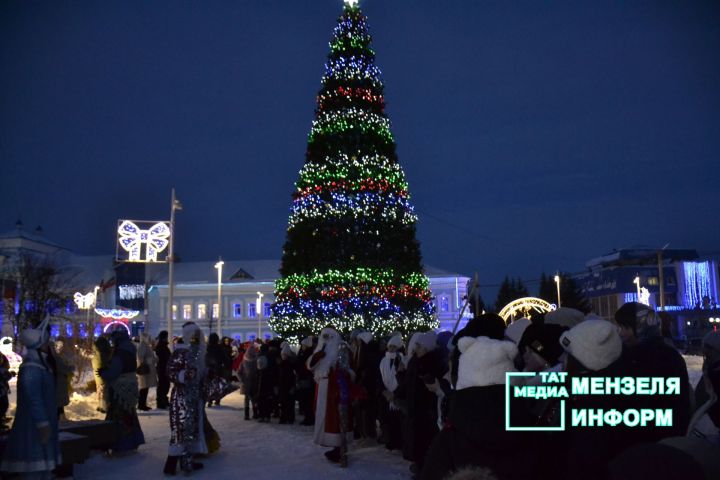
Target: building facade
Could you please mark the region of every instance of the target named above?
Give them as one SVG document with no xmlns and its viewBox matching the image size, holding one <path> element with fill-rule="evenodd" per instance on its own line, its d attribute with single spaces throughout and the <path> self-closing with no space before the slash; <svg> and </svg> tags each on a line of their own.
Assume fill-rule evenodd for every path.
<svg viewBox="0 0 720 480">
<path fill-rule="evenodd" d="M 616 310 L 625 303 L 640 300 L 666 315 L 671 321 L 671 334 L 676 338 L 691 341 L 695 340 L 714 327 L 710 320 L 720 316 L 719 304 L 720 280 L 717 259 L 701 258 L 695 250 L 666 249 L 662 251 L 638 248 L 618 250 L 586 262 L 587 271 L 574 276 L 591 303 L 594 312 L 607 319 L 612 319 Z"/>
</svg>

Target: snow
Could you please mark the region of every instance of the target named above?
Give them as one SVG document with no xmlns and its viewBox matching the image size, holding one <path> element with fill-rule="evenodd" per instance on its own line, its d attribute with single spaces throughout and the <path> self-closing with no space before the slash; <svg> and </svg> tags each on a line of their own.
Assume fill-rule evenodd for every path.
<svg viewBox="0 0 720 480">
<path fill-rule="evenodd" d="M 236 391 L 224 399 L 221 406 L 207 409 L 209 421 L 220 434 L 222 445 L 220 451 L 203 460 L 206 469 L 191 474 L 192 478 L 211 478 L 215 480 L 236 479 L 240 476 L 247 478 L 282 478 L 303 480 L 330 477 L 348 479 L 410 479 L 408 464 L 397 451 L 390 452 L 374 441 L 366 446 L 354 445 L 350 448 L 349 466 L 346 470 L 326 461 L 322 453 L 328 449 L 312 444 L 312 427 L 296 425 L 281 425 L 277 423 L 263 424 L 253 420 L 245 421 L 243 409 L 244 397 Z M 167 411 L 155 410 L 148 412 L 140 412 L 139 417 L 147 441 L 138 451 L 116 458 L 108 457 L 96 451 L 84 464 L 75 466 L 75 475 L 78 479 L 101 478 L 105 480 L 135 478 L 163 478 L 162 471 L 167 454 L 169 427 Z"/>
<path fill-rule="evenodd" d="M 220 406 L 207 409 L 208 418 L 220 435 L 222 445 L 220 451 L 203 460 L 206 469 L 191 474 L 193 479 L 234 480 L 240 477 L 264 479 L 269 478 L 306 480 L 322 478 L 363 479 L 371 478 L 375 480 L 411 478 L 407 463 L 398 451 L 390 452 L 374 441 L 363 444 L 357 442 L 349 448 L 349 468 L 343 469 L 326 461 L 323 455 L 326 448 L 314 445 L 312 441 L 312 427 L 278 424 L 276 418 L 269 424 L 244 420 L 244 398 L 238 391 L 226 397 Z M 168 411 L 153 410 L 148 412 L 140 412 L 139 416 L 146 442 L 137 452 L 110 457 L 96 450 L 86 462 L 75 467 L 75 479 L 92 479 L 165 478 L 162 471 L 167 454 L 169 435 Z M 95 396 L 74 392 L 69 406 L 64 409 L 69 420 L 78 420 L 105 417 L 96 410 Z M 702 356 L 684 356 L 692 384 L 696 386 L 701 374 Z M 154 389 L 151 389 L 148 402 L 151 406 L 155 404 Z M 15 409 L 13 391 L 10 413 Z"/>
</svg>

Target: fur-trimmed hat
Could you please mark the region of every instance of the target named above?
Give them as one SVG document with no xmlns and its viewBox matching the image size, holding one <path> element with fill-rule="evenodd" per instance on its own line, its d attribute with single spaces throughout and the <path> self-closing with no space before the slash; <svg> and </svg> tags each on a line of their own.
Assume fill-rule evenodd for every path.
<svg viewBox="0 0 720 480">
<path fill-rule="evenodd" d="M 458 348 L 461 353 L 459 358 L 458 375 L 456 386 L 457 390 L 478 386 L 499 385 L 506 384 L 506 372 L 515 372 L 514 360 L 517 354 L 517 348 L 513 342 L 493 339 L 482 336 L 477 338 L 469 337 L 462 337 L 458 342 Z"/>
<path fill-rule="evenodd" d="M 545 319 L 544 324 L 554 324 L 563 326 L 568 328 L 572 328 L 585 320 L 585 315 L 580 311 L 576 309 L 565 307 L 560 307 L 553 311 L 547 312 L 544 317 Z"/>
<path fill-rule="evenodd" d="M 559 342 L 564 349 L 588 369 L 596 371 L 606 368 L 620 357 L 622 350 L 622 342 L 615 326 L 610 322 L 603 320 L 586 320 L 561 335 Z"/>
<path fill-rule="evenodd" d="M 506 327 L 505 332 L 505 337 L 513 342 L 517 345 L 520 341 L 526 328 L 531 325 L 531 321 L 527 318 L 523 317 L 514 321 Z"/>
</svg>

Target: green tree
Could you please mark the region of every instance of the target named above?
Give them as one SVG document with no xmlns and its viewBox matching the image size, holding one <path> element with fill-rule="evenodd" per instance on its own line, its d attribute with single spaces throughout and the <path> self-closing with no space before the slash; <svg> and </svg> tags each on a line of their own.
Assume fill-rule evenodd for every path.
<svg viewBox="0 0 720 480">
<path fill-rule="evenodd" d="M 356 328 L 365 328 L 377 334 L 387 334 L 395 330 L 405 333 L 432 328 L 437 325 L 428 279 L 423 273 L 419 243 L 416 239 L 416 216 L 409 201 L 408 185 L 397 159 L 396 147 L 385 111 L 384 87 L 372 48 L 366 20 L 358 5 L 346 3 L 335 28 L 317 102 L 315 117 L 308 139 L 305 164 L 296 183 L 283 253 L 280 278 L 276 283 L 276 299 L 269 325 L 282 337 L 293 339 L 319 331 L 325 324 L 331 324 L 344 334 Z"/>
</svg>

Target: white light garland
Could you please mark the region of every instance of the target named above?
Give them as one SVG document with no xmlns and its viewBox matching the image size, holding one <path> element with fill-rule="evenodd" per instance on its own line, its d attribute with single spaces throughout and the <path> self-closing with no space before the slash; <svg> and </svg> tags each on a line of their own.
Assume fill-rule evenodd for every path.
<svg viewBox="0 0 720 480">
<path fill-rule="evenodd" d="M 140 312 L 135 310 L 109 309 L 95 308 L 95 312 L 103 318 L 107 318 L 115 320 L 129 320 L 138 316 Z"/>
</svg>

